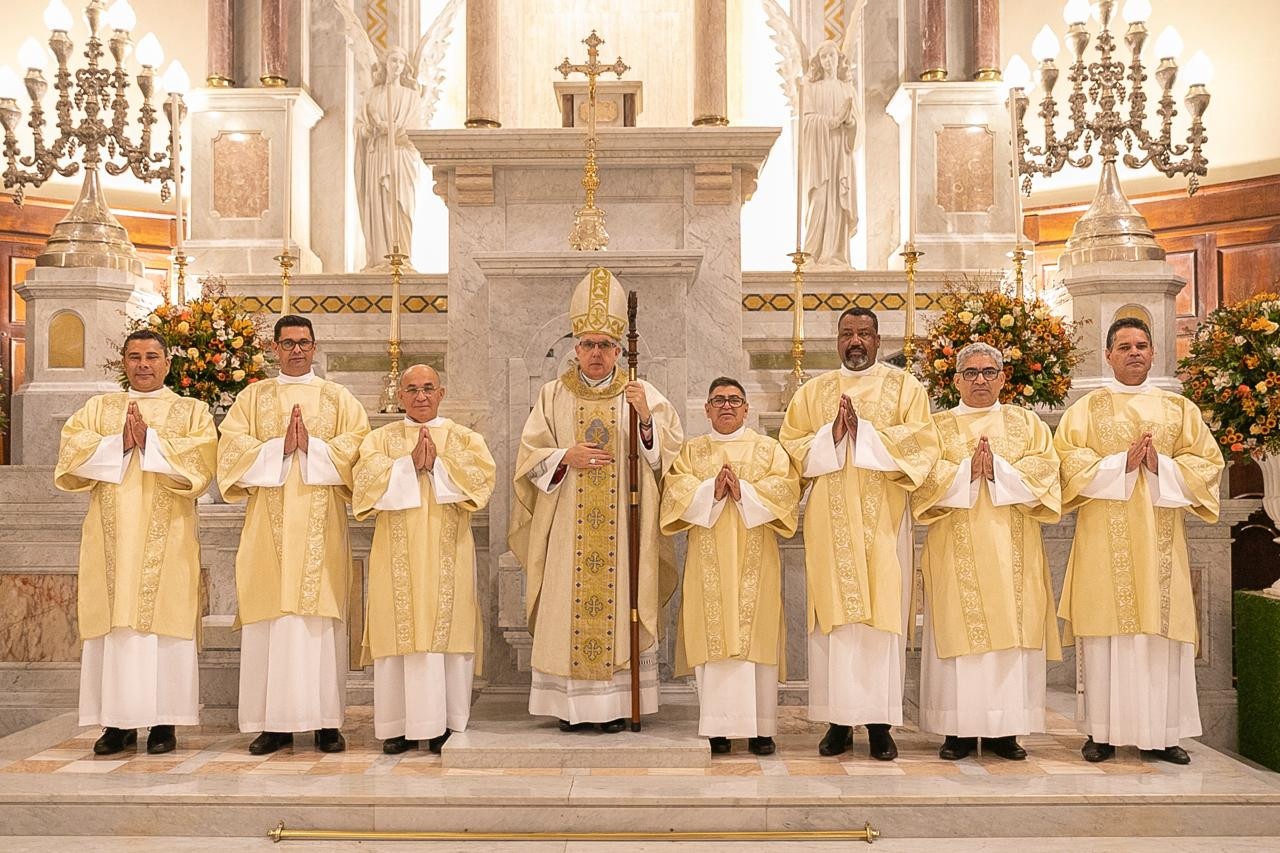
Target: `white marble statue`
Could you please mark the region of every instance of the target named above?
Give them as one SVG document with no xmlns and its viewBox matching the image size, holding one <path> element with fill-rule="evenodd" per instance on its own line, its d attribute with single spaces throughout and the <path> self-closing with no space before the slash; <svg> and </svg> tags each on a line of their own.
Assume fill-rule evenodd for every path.
<svg viewBox="0 0 1280 853">
<path fill-rule="evenodd" d="M 846 269 L 850 267 L 849 243 L 857 230 L 857 188 L 854 158 L 863 113 L 860 88 L 855 80 L 864 0 L 856 3 L 841 43 L 824 39 L 810 55 L 792 19 L 775 0 L 762 0 L 779 58 L 778 68 L 793 116 L 798 119 L 798 159 L 803 191 L 804 251 L 810 254 L 810 262 L 819 267 Z"/>
<path fill-rule="evenodd" d="M 395 245 L 407 256 L 411 246 L 420 156 L 405 134 L 407 130 L 427 127 L 439 100 L 444 79 L 443 62 L 455 19 L 463 0 L 449 0 L 418 42 L 411 56 L 403 47 L 395 46 L 383 51 L 376 48 L 351 8 L 340 0 L 330 0 L 343 19 L 356 66 L 360 105 L 355 117 L 355 186 L 366 251 L 365 273 L 390 269 L 387 258 Z"/>
</svg>

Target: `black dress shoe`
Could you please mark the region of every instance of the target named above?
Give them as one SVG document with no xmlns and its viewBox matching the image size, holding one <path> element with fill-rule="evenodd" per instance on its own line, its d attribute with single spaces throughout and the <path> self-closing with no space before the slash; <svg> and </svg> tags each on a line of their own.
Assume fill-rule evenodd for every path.
<svg viewBox="0 0 1280 853">
<path fill-rule="evenodd" d="M 1115 753 L 1115 747 L 1109 743 L 1103 742 L 1095 742 L 1090 735 L 1082 747 L 1081 752 L 1084 759 L 1088 762 L 1095 763 L 1107 760 L 1113 757 Z"/>
<path fill-rule="evenodd" d="M 829 724 L 829 729 L 820 742 L 818 748 L 819 755 L 832 756 L 841 754 L 852 746 L 852 726 L 837 724 Z"/>
<path fill-rule="evenodd" d="M 608 722 L 599 724 L 600 731 L 611 734 L 621 732 L 626 726 L 626 722 L 625 718 L 621 718 Z"/>
<path fill-rule="evenodd" d="M 585 722 L 575 723 L 571 723 L 566 720 L 560 719 L 558 723 L 559 730 L 563 732 L 574 732 L 588 730 L 593 728 L 594 724 Z"/>
<path fill-rule="evenodd" d="M 383 741 L 383 753 L 391 755 L 400 754 L 410 750 L 416 749 L 419 741 L 406 739 L 406 736 L 396 736 Z"/>
<path fill-rule="evenodd" d="M 150 728 L 146 748 L 147 754 L 161 754 L 173 751 L 176 747 L 175 729 L 173 725 L 155 725 Z"/>
<path fill-rule="evenodd" d="M 273 753 L 283 747 L 292 745 L 293 739 L 292 733 L 288 733 L 264 731 L 252 741 L 248 748 L 248 752 L 252 755 L 265 755 Z"/>
<path fill-rule="evenodd" d="M 450 729 L 446 728 L 442 734 L 428 740 L 428 750 L 433 754 L 440 754 L 442 748 L 444 744 L 448 739 L 452 733 Z"/>
<path fill-rule="evenodd" d="M 111 727 L 106 727 L 100 737 L 95 741 L 93 749 L 95 755 L 103 756 L 121 752 L 130 747 L 135 747 L 137 742 L 137 731 L 133 729 L 123 729 Z"/>
<path fill-rule="evenodd" d="M 728 754 L 731 750 L 731 741 L 725 737 L 709 737 L 711 754 Z"/>
<path fill-rule="evenodd" d="M 315 731 L 315 745 L 318 750 L 325 753 L 336 753 L 344 751 L 346 747 L 345 740 L 339 729 L 335 728 L 323 728 Z"/>
<path fill-rule="evenodd" d="M 1018 744 L 1015 736 L 1005 736 L 996 738 L 982 738 L 983 752 L 990 752 L 1003 759 L 1014 761 L 1021 761 L 1026 759 L 1027 755 L 1025 749 Z"/>
<path fill-rule="evenodd" d="M 1190 763 L 1191 759 L 1188 753 L 1180 745 L 1173 745 L 1160 750 L 1143 751 L 1148 752 L 1154 757 L 1160 760 L 1179 765 L 1186 765 Z"/>
<path fill-rule="evenodd" d="M 950 761 L 960 760 L 971 754 L 977 746 L 977 738 L 952 736 L 947 735 L 938 753 L 940 758 Z"/>
<path fill-rule="evenodd" d="M 895 742 L 890 732 L 890 726 L 886 724 L 867 724 L 869 739 L 869 755 L 877 760 L 886 761 L 895 760 L 898 756 L 898 750 Z"/>
<path fill-rule="evenodd" d="M 772 737 L 753 737 L 748 739 L 748 748 L 751 753 L 757 755 L 770 755 L 775 752 L 776 746 Z"/>
</svg>

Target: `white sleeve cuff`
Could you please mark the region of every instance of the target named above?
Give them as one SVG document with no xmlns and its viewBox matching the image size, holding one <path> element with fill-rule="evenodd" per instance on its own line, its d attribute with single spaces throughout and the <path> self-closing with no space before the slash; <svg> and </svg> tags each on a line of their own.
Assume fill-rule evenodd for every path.
<svg viewBox="0 0 1280 853">
<path fill-rule="evenodd" d="M 653 428 L 652 435 L 653 447 L 646 447 L 642 437 L 639 437 L 637 442 L 641 456 L 653 469 L 659 467 L 661 459 L 656 423 Z"/>
<path fill-rule="evenodd" d="M 1032 507 L 1041 503 L 1027 487 L 1019 471 L 1000 456 L 993 454 L 994 479 L 990 484 L 992 502 L 994 506 L 1022 505 Z"/>
<path fill-rule="evenodd" d="M 528 475 L 536 487 L 545 493 L 551 494 L 560 484 L 552 485 L 552 480 L 558 467 L 567 453 L 567 449 L 558 449 L 545 459 L 541 465 L 541 470 L 536 469 Z"/>
<path fill-rule="evenodd" d="M 342 479 L 332 461 L 327 443 L 321 439 L 314 437 L 309 437 L 309 450 L 303 453 L 300 467 L 303 481 L 308 486 L 339 486 L 344 485 Z"/>
<path fill-rule="evenodd" d="M 716 500 L 714 496 L 715 488 L 715 478 L 710 478 L 703 481 L 694 491 L 692 501 L 680 518 L 699 527 L 710 528 L 715 524 L 724 508 L 727 499 Z"/>
<path fill-rule="evenodd" d="M 278 487 L 284 484 L 291 460 L 286 458 L 283 453 L 284 439 L 281 437 L 268 440 L 262 446 L 254 463 L 238 481 L 236 485 L 247 488 L 258 487 Z"/>
<path fill-rule="evenodd" d="M 776 514 L 761 502 L 757 492 L 751 483 L 740 480 L 741 499 L 738 503 L 739 511 L 741 512 L 744 524 L 749 530 L 772 521 Z"/>
<path fill-rule="evenodd" d="M 78 477 L 119 485 L 123 480 L 129 458 L 123 451 L 123 434 L 103 436 L 92 456 L 70 473 Z"/>
<path fill-rule="evenodd" d="M 1147 480 L 1153 506 L 1164 508 L 1179 508 L 1192 506 L 1191 495 L 1179 468 L 1172 458 L 1163 454 L 1157 454 L 1157 473 L 1153 474 L 1144 468 L 1143 473 Z"/>
<path fill-rule="evenodd" d="M 803 465 L 802 475 L 807 478 L 812 478 L 835 472 L 844 466 L 846 441 L 842 441 L 838 448 L 834 442 L 832 424 L 828 423 L 819 429 L 811 443 Z"/>
<path fill-rule="evenodd" d="M 877 430 L 867 420 L 859 419 L 857 431 L 854 442 L 854 465 L 859 468 L 882 471 L 900 471 L 900 467 L 887 450 Z"/>
<path fill-rule="evenodd" d="M 385 492 L 375 503 L 373 508 L 382 511 L 395 511 L 421 507 L 421 495 L 417 475 L 411 455 L 397 458 L 392 464 L 390 477 Z"/>
<path fill-rule="evenodd" d="M 142 471 L 170 477 L 190 485 L 189 479 L 178 473 L 171 465 L 165 455 L 160 441 L 153 428 L 147 428 L 146 450 L 143 452 L 141 465 Z"/>
<path fill-rule="evenodd" d="M 444 464 L 437 457 L 435 463 L 430 471 L 433 491 L 433 498 L 436 503 L 442 505 L 463 502 L 468 498 L 456 485 L 450 476 Z"/>
<path fill-rule="evenodd" d="M 972 479 L 972 458 L 966 458 L 959 465 L 951 485 L 948 490 L 936 504 L 939 507 L 963 509 L 969 509 L 973 507 L 976 501 L 980 486 L 979 482 Z"/>
<path fill-rule="evenodd" d="M 1121 451 L 1105 457 L 1100 462 L 1093 478 L 1089 484 L 1081 490 L 1081 497 L 1112 500 L 1128 500 L 1132 494 L 1137 475 L 1136 471 L 1126 473 L 1127 452 Z"/>
</svg>

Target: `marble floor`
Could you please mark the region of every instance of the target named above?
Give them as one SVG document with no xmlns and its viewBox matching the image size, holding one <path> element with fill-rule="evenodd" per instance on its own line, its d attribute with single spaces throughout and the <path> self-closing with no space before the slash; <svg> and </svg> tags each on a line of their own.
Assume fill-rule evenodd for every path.
<svg viewBox="0 0 1280 853">
<path fill-rule="evenodd" d="M 1081 738 L 1068 718 L 1051 712 L 1048 733 L 1023 738 L 1030 758 L 1018 763 L 980 754 L 955 763 L 937 758 L 938 738 L 906 727 L 896 733 L 901 755 L 894 763 L 871 760 L 862 734 L 849 754 L 824 759 L 815 750 L 824 727 L 805 721 L 802 708 L 781 708 L 777 754 L 756 758 L 738 741 L 730 755 L 711 757 L 706 767 L 636 766 L 458 767 L 424 751 L 388 757 L 374 738 L 368 707 L 352 707 L 345 728 L 349 750 L 332 756 L 315 751 L 309 734 L 272 756 L 248 756 L 249 736 L 221 727 L 179 730 L 179 751 L 151 757 L 142 749 L 101 759 L 91 754 L 98 730 L 78 726 L 70 713 L 0 740 L 0 851 L 265 850 L 265 832 L 283 820 L 287 826 L 345 830 L 580 831 L 605 829 L 646 831 L 847 829 L 869 820 L 883 835 L 876 850 L 1017 851 L 1238 851 L 1280 848 L 1280 775 L 1260 770 L 1193 741 L 1185 742 L 1194 763 L 1179 768 L 1123 748 L 1114 760 L 1091 766 L 1079 757 Z M 678 849 L 683 853 L 726 849 L 729 844 L 665 842 L 598 844 L 576 842 L 413 844 L 412 849 L 575 853 Z M 629 734 L 563 734 L 551 723 L 529 723 L 529 738 L 550 748 L 585 737 L 603 748 L 626 752 Z M 732 842 L 735 851 L 852 850 L 854 842 Z M 476 704 L 472 731 L 514 720 L 512 701 L 486 699 Z M 663 723 L 672 730 L 695 731 L 690 706 L 664 708 Z M 377 843 L 285 842 L 301 850 L 382 849 Z M 999 839 L 964 847 L 980 836 Z"/>
</svg>

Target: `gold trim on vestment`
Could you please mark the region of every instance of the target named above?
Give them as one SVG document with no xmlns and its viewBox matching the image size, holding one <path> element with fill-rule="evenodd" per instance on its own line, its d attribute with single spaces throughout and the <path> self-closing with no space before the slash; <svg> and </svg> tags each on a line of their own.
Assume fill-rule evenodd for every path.
<svg viewBox="0 0 1280 853">
<path fill-rule="evenodd" d="M 412 588 L 406 510 L 396 510 L 383 513 L 387 520 L 390 543 L 390 559 L 396 652 L 400 656 L 411 654 L 415 649 L 412 606 Z M 378 466 L 381 472 L 392 468 L 395 461 L 404 455 L 405 436 L 403 428 L 391 430 L 388 436 L 387 464 Z"/>
<path fill-rule="evenodd" d="M 832 550 L 841 599 L 841 610 L 845 623 L 861 623 L 869 617 L 865 604 L 857 570 L 857 562 L 853 553 L 852 527 L 842 482 L 837 482 L 827 490 L 832 519 Z M 872 476 L 867 477 L 867 489 L 861 494 L 862 502 L 864 533 L 864 548 L 870 548 L 874 540 L 874 533 L 867 529 L 869 519 L 873 527 L 879 512 L 880 494 L 884 478 L 875 476 L 880 472 L 870 472 Z M 833 421 L 838 408 L 841 394 L 838 372 L 826 377 L 819 393 L 823 401 L 823 420 L 828 423 Z M 843 465 L 840 470 L 824 476 L 842 477 L 846 469 Z"/>
<path fill-rule="evenodd" d="M 570 651 L 571 678 L 589 680 L 609 680 L 613 678 L 615 637 L 614 629 L 616 596 L 620 588 L 618 566 L 618 509 L 620 438 L 617 409 L 612 395 L 597 394 L 594 400 L 578 396 L 576 391 L 575 443 L 587 442 L 610 450 L 615 461 L 595 468 L 578 470 L 575 477 L 575 513 L 574 596 L 572 610 L 573 639 Z M 619 386 L 620 371 L 609 387 Z"/>
<path fill-rule="evenodd" d="M 100 510 L 103 529 L 104 563 L 107 595 L 108 625 L 114 625 L 114 613 L 116 573 L 117 523 L 117 485 L 100 481 L 94 485 L 100 497 Z M 127 392 L 111 395 L 104 401 L 101 419 L 105 435 L 122 434 L 128 399 Z"/>
<path fill-rule="evenodd" d="M 969 645 L 969 653 L 981 653 L 991 650 L 991 640 L 981 593 L 968 511 L 951 514 L 954 548 L 954 572 L 966 628 L 966 635 Z M 952 457 L 950 461 L 962 461 L 971 455 L 977 443 L 977 439 L 968 439 L 960 433 L 958 419 L 953 410 L 935 416 L 935 425 L 941 437 L 944 454 Z"/>
<path fill-rule="evenodd" d="M 719 568 L 719 557 L 714 528 L 691 531 L 690 535 L 697 537 L 702 588 L 704 628 L 706 635 L 707 655 L 709 661 L 725 660 L 725 633 L 723 619 L 722 586 Z M 693 446 L 693 469 L 699 482 L 717 475 L 713 472 L 719 468 L 711 459 L 712 439 L 708 436 L 701 436 Z"/>
<path fill-rule="evenodd" d="M 155 606 L 171 523 L 174 498 L 172 493 L 157 482 L 149 510 L 149 515 L 140 582 L 138 606 L 138 632 L 150 633 L 154 618 Z M 180 437 L 191 418 L 190 406 L 195 402 L 186 405 L 176 401 L 169 408 L 165 423 L 157 430 L 157 436 L 169 439 Z"/>
<path fill-rule="evenodd" d="M 748 658 L 758 604 L 766 525 L 762 524 L 754 528 L 748 529 L 744 546 L 744 564 L 739 590 L 739 641 L 738 656 Z M 767 441 L 758 441 L 748 470 L 742 475 L 749 483 L 759 483 L 768 476 L 772 466 L 773 447 Z"/>
<path fill-rule="evenodd" d="M 431 650 L 435 652 L 444 652 L 448 650 L 451 632 L 456 580 L 456 548 L 460 510 L 453 504 L 437 505 L 442 514 L 442 526 L 439 547 L 439 572 L 435 622 Z M 448 429 L 443 453 L 451 457 L 458 455 L 466 445 L 465 439 L 456 431 Z"/>
<path fill-rule="evenodd" d="M 1120 634 L 1136 634 L 1140 632 L 1136 599 L 1135 582 L 1132 561 L 1132 549 L 1127 516 L 1127 501 L 1109 499 L 1106 503 L 1108 530 L 1108 543 L 1111 560 L 1114 600 Z M 1090 400 L 1090 417 L 1096 427 L 1103 450 L 1102 456 L 1125 451 L 1134 438 L 1135 426 L 1128 422 L 1118 422 L 1115 416 L 1112 394 L 1107 390 L 1092 396 Z"/>
<path fill-rule="evenodd" d="M 319 611 L 319 592 L 325 553 L 325 538 L 330 487 L 312 487 L 309 510 L 306 550 L 306 560 L 300 588 L 299 615 L 316 615 Z M 314 433 L 323 440 L 330 441 L 336 433 L 338 409 L 338 386 L 325 382 L 320 396 L 318 424 L 314 430 L 308 429 L 309 434 Z"/>
</svg>

